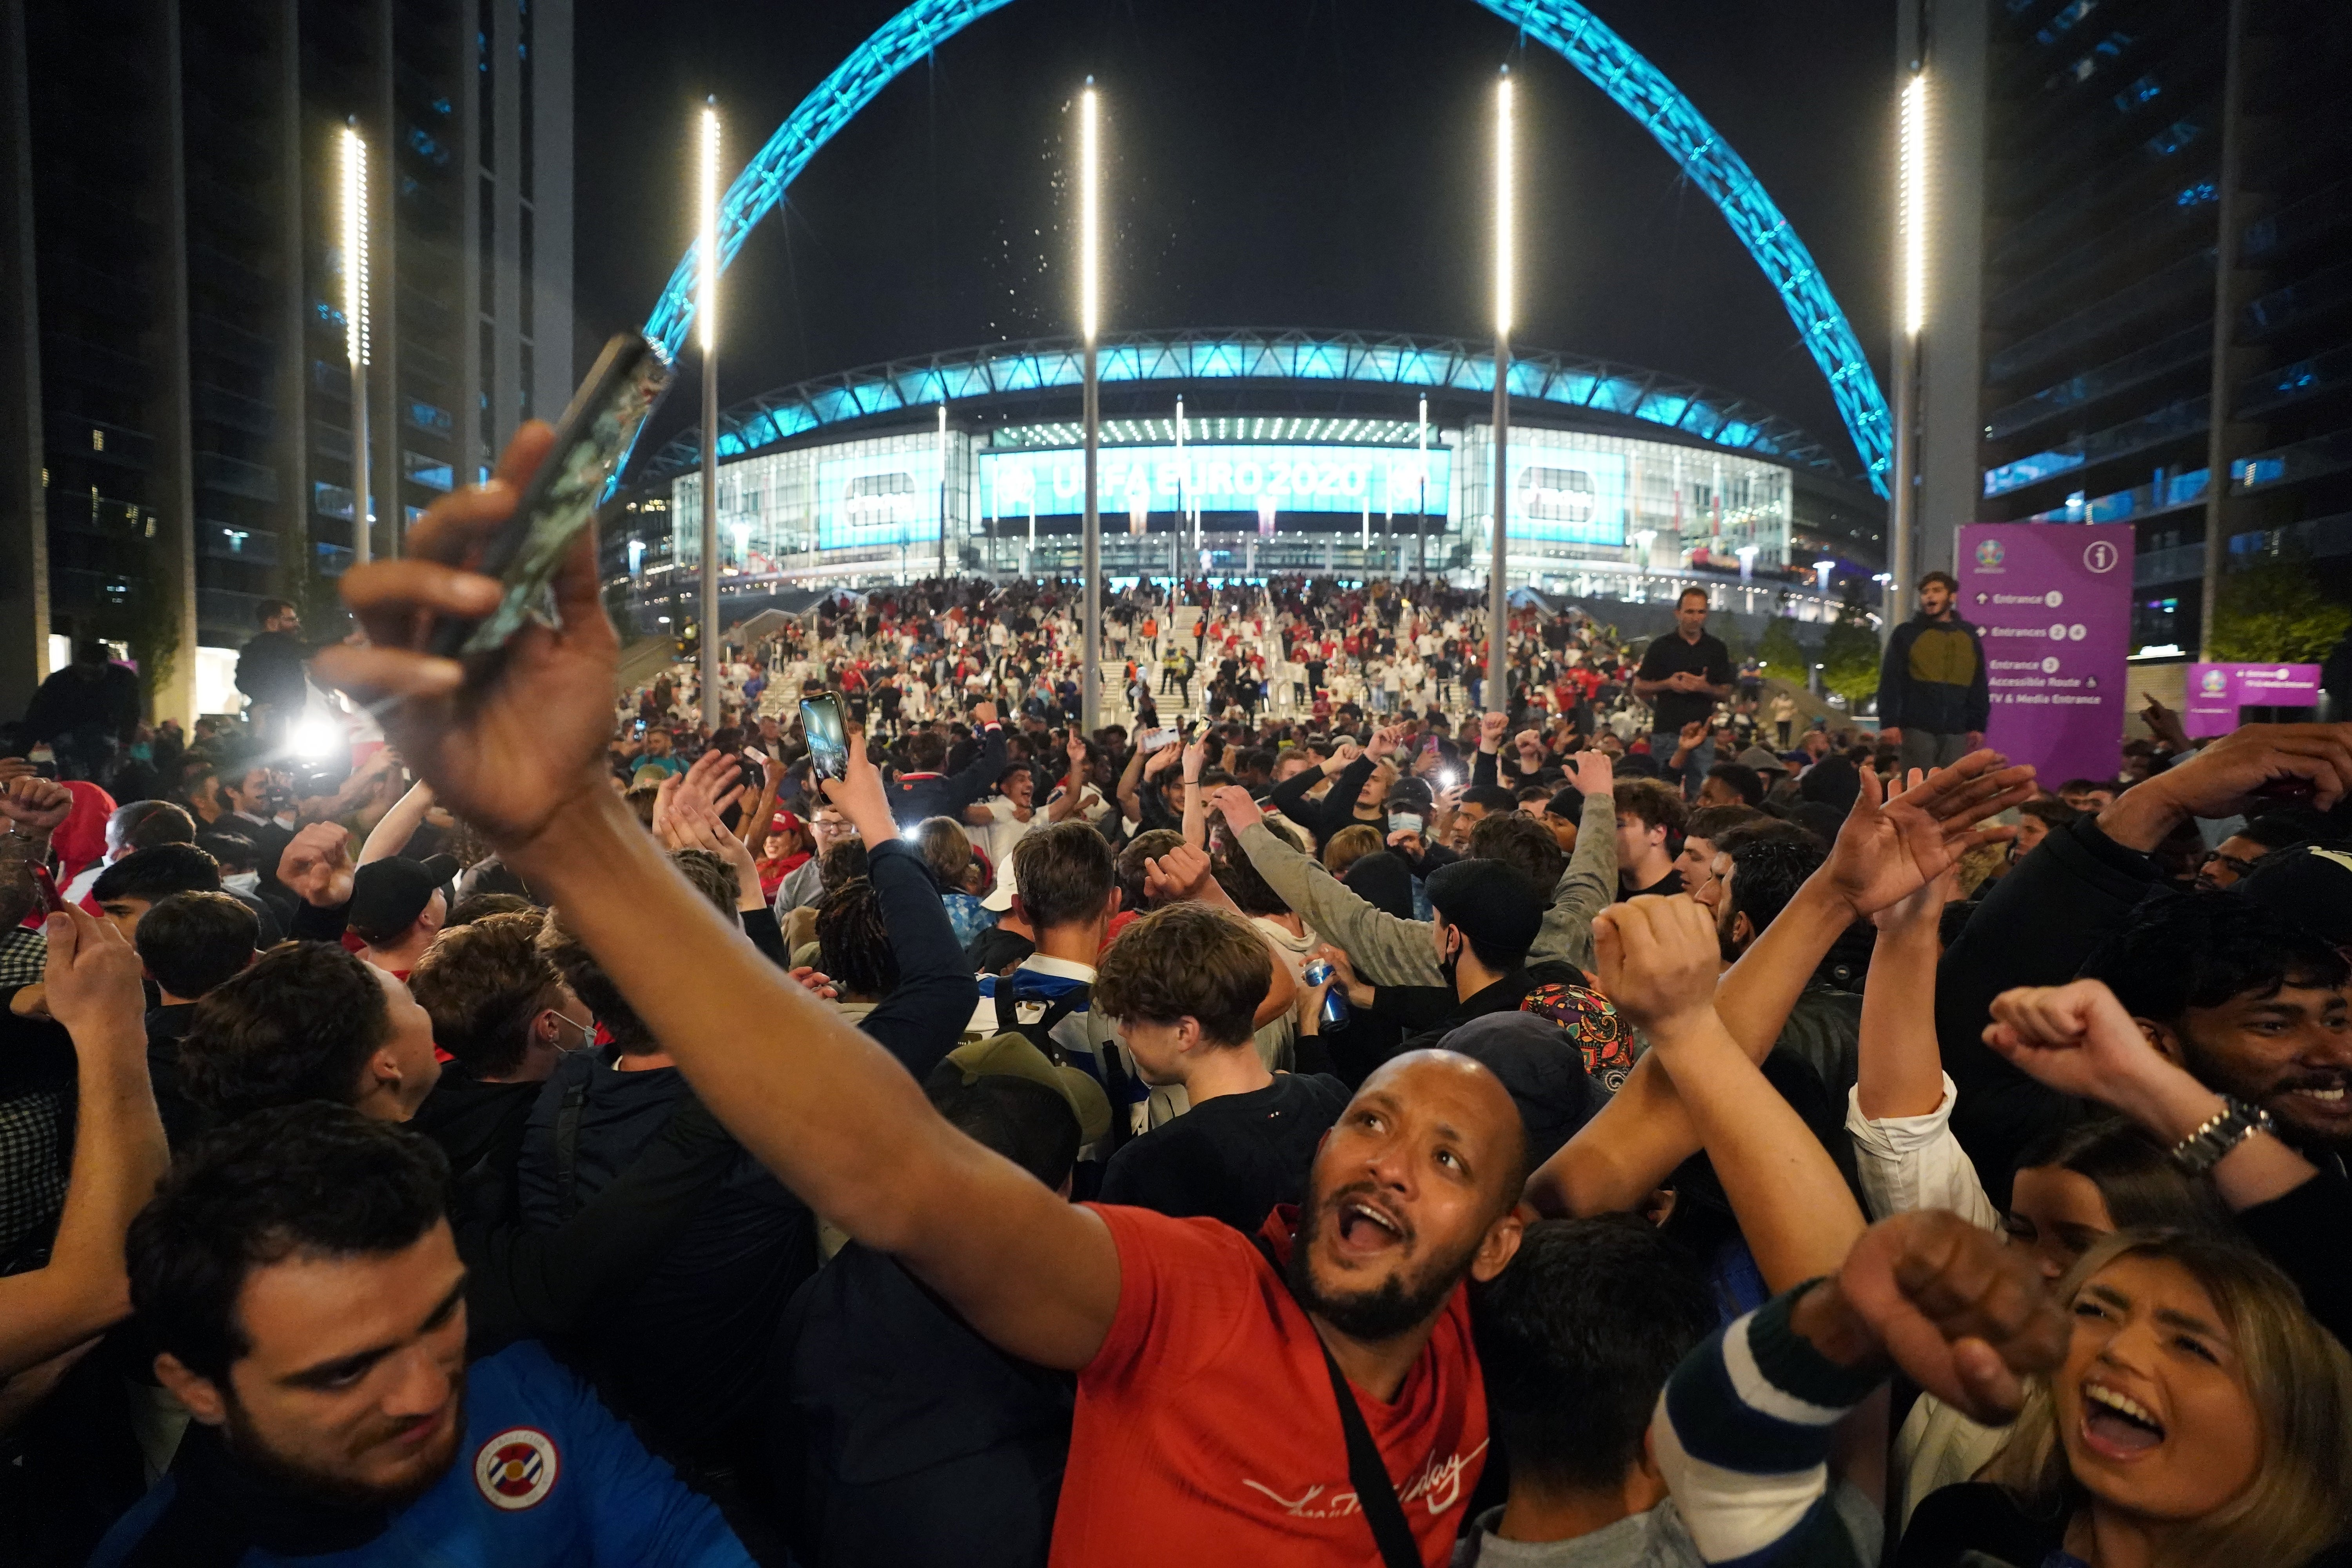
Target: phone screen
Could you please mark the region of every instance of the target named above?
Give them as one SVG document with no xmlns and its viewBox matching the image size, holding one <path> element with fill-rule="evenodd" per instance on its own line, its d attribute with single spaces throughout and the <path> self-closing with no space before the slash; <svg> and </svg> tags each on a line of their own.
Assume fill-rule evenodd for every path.
<svg viewBox="0 0 2352 1568">
<path fill-rule="evenodd" d="M 41 909 L 45 914 L 63 911 L 65 906 L 53 876 L 45 866 L 35 864 L 31 868 Z"/>
<path fill-rule="evenodd" d="M 1164 730 L 1146 731 L 1139 743 L 1139 750 L 1146 753 L 1154 752 L 1175 742 L 1178 738 L 1174 731 Z"/>
<path fill-rule="evenodd" d="M 846 721 L 840 697 L 827 693 L 801 700 L 801 710 L 813 767 L 819 776 L 845 780 L 848 746 Z"/>
<path fill-rule="evenodd" d="M 506 589 L 497 608 L 477 623 L 445 616 L 434 628 L 431 651 L 446 657 L 495 652 L 535 616 L 553 621 L 549 584 L 566 552 L 592 521 L 617 465 L 628 450 L 637 430 L 667 389 L 674 374 L 668 353 L 656 342 L 633 331 L 610 340 L 557 426 L 554 447 L 533 477 L 511 517 L 485 545 L 474 569 L 501 578 Z"/>
</svg>

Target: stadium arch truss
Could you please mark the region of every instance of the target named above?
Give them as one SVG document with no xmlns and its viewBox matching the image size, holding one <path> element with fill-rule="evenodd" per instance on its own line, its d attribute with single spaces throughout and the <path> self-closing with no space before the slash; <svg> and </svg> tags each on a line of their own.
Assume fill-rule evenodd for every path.
<svg viewBox="0 0 2352 1568">
<path fill-rule="evenodd" d="M 1228 329 L 1106 336 L 1098 351 L 1098 377 L 1108 384 L 1308 381 L 1492 394 L 1495 371 L 1492 353 L 1461 341 L 1394 335 Z M 736 458 L 835 424 L 986 397 L 1081 385 L 1080 348 L 1074 339 L 1045 339 L 891 362 L 808 381 L 737 405 L 721 413 L 717 446 L 721 460 Z M 1842 477 L 1838 464 L 1812 436 L 1759 405 L 1635 367 L 1546 352 L 1515 353 L 1510 370 L 1513 397 L 1643 421 L 1729 448 Z M 661 449 L 639 479 L 656 479 L 690 470 L 699 460 L 699 432 L 688 430 Z"/>
<path fill-rule="evenodd" d="M 1478 0 L 1479 5 L 1559 53 L 1643 125 L 1711 199 L 1770 281 L 1828 384 L 1871 486 L 1884 497 L 1891 458 L 1891 423 L 1885 396 L 1853 332 L 1806 247 L 1748 166 L 1671 81 L 1576 0 Z M 775 207 L 817 151 L 908 67 L 1010 0 L 916 0 L 882 26 L 803 100 L 728 188 L 718 216 L 721 268 L 731 264 L 752 226 Z M 676 354 L 691 326 L 699 242 L 680 259 L 644 330 Z M 1515 363 L 1513 392 L 1521 380 Z"/>
</svg>

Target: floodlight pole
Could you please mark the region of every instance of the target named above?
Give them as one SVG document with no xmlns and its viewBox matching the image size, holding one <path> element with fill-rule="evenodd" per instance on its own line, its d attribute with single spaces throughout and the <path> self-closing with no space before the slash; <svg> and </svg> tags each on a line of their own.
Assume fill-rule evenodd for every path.
<svg viewBox="0 0 2352 1568">
<path fill-rule="evenodd" d="M 1496 324 L 1493 420 L 1494 471 L 1492 500 L 1493 520 L 1485 705 L 1489 710 L 1509 711 L 1505 684 L 1507 674 L 1507 470 L 1509 336 L 1512 324 L 1513 180 L 1512 85 L 1506 67 L 1497 86 L 1495 154 L 1495 302 Z"/>
<path fill-rule="evenodd" d="M 1419 456 L 1419 502 L 1417 522 L 1417 572 L 1425 585 L 1427 575 L 1426 548 L 1427 508 L 1428 400 L 1424 394 L 1420 397 L 1417 427 Z"/>
<path fill-rule="evenodd" d="M 352 517 L 354 564 L 368 564 L 372 552 L 372 504 L 369 459 L 367 369 L 372 356 L 369 337 L 368 268 L 370 236 L 367 212 L 368 183 L 366 145 L 354 125 L 347 123 L 341 132 L 341 175 L 342 237 L 347 354 L 351 381 L 352 463 Z"/>
<path fill-rule="evenodd" d="M 939 408 L 939 457 L 940 470 L 939 495 L 940 565 L 939 575 L 943 581 L 949 574 L 949 489 L 947 408 L 943 402 Z"/>
<path fill-rule="evenodd" d="M 1082 525 L 1083 613 L 1081 707 L 1083 726 L 1088 731 L 1100 726 L 1101 572 L 1098 496 L 1099 393 L 1097 353 L 1099 310 L 1098 163 L 1098 100 L 1090 76 L 1080 99 L 1081 161 L 1081 333 L 1083 343 L 1084 417 L 1084 503 Z"/>
<path fill-rule="evenodd" d="M 719 125 L 714 99 L 707 99 L 699 121 L 698 299 L 697 308 L 698 333 L 702 357 L 701 549 L 698 616 L 699 630 L 700 715 L 705 727 L 716 731 L 719 725 L 719 598 L 717 437 L 718 433 L 717 330 L 719 164 L 720 146 Z"/>
<path fill-rule="evenodd" d="M 1191 517 L 1189 509 L 1190 496 L 1185 455 L 1186 421 L 1183 398 L 1180 394 L 1176 401 L 1175 444 L 1178 481 L 1178 513 L 1171 554 L 1171 595 L 1176 592 L 1181 577 L 1185 527 Z M 1198 548 L 1198 532 L 1195 525 L 1193 535 L 1194 549 Z"/>
<path fill-rule="evenodd" d="M 1894 437 L 1889 489 L 1889 578 L 1883 595 L 1882 642 L 1890 640 L 1897 625 L 1906 618 L 1913 577 L 1916 495 L 1912 473 L 1916 463 L 1916 395 L 1926 302 L 1927 233 L 1927 77 L 1921 69 L 1909 77 L 1900 98 L 1897 217 L 1900 238 L 1899 313 L 1895 345 L 1892 418 Z"/>
</svg>

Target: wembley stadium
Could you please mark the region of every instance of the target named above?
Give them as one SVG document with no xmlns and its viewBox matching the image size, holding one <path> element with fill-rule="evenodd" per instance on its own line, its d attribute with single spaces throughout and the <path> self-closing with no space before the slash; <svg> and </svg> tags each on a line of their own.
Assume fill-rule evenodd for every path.
<svg viewBox="0 0 2352 1568">
<path fill-rule="evenodd" d="M 1099 511 L 1104 574 L 1111 582 L 1182 574 L 1219 580 L 1303 572 L 1350 580 L 1428 574 L 1469 585 L 1488 580 L 1494 480 L 1491 350 L 1453 340 L 1293 331 L 1227 330 L 1105 338 L 1100 349 Z M 814 593 L 956 572 L 1029 576 L 1077 573 L 1085 510 L 1080 353 L 1070 339 L 977 348 L 872 366 L 782 388 L 720 413 L 717 497 L 723 619 L 731 623 L 771 605 L 794 609 Z M 1565 596 L 1650 602 L 1697 582 L 1727 610 L 1826 619 L 1852 581 L 1881 571 L 1885 505 L 1807 432 L 1745 399 L 1624 364 L 1521 350 L 1511 360 L 1507 473 L 1510 584 Z M 650 624 L 688 625 L 704 517 L 698 429 L 642 458 L 606 531 L 608 580 Z"/>
</svg>

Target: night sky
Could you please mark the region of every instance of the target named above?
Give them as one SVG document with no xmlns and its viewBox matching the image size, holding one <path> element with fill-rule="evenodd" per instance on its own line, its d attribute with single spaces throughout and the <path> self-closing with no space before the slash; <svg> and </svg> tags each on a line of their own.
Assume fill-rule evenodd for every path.
<svg viewBox="0 0 2352 1568">
<path fill-rule="evenodd" d="M 1110 244 L 1105 330 L 1300 326 L 1484 337 L 1490 333 L 1487 166 L 1494 73 L 1507 62 L 1517 79 L 1522 162 L 1520 344 L 1616 358 L 1756 398 L 1805 426 L 1855 466 L 1824 384 L 1774 293 L 1706 196 L 1685 184 L 1668 154 L 1569 64 L 1468 0 L 1023 0 L 973 25 L 895 83 L 819 153 L 726 275 L 720 397 L 728 405 L 765 389 L 891 357 L 1070 331 L 1076 305 L 1066 179 L 1075 88 L 1090 73 L 1105 92 Z M 692 105 L 715 91 L 728 120 L 730 177 L 809 89 L 897 8 L 884 0 L 579 0 L 576 26 L 576 318 L 582 365 L 608 332 L 642 322 L 690 235 Z M 1748 163 L 1797 228 L 1884 375 L 1894 9 L 1860 0 L 1591 0 L 1592 9 L 1676 83 Z M 699 394 L 682 388 L 642 451 L 696 418 Z"/>
</svg>

